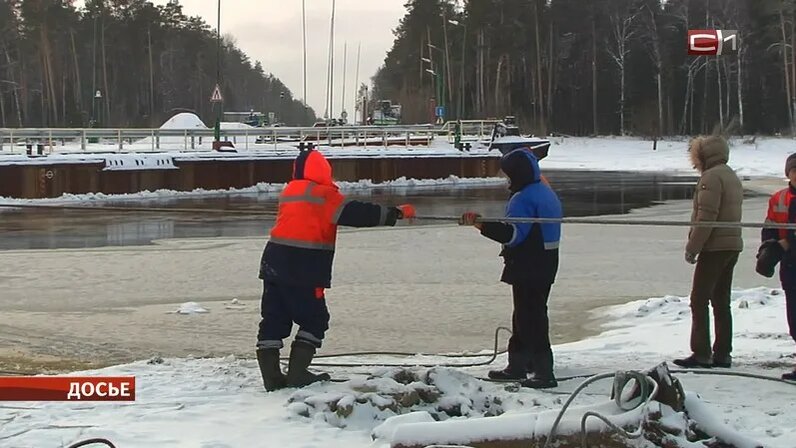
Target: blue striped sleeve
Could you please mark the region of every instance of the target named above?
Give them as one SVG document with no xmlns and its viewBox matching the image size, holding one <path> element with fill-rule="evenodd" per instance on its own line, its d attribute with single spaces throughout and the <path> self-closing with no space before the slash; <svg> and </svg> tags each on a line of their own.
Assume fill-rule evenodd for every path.
<svg viewBox="0 0 796 448">
<path fill-rule="evenodd" d="M 524 200 L 522 193 L 518 193 L 513 195 L 507 207 L 507 211 L 506 216 L 512 218 L 522 218 L 535 217 L 536 215 L 531 211 L 531 207 Z M 511 225 L 514 230 L 512 239 L 505 245 L 511 247 L 515 247 L 521 244 L 526 240 L 530 233 L 532 228 L 533 223 L 512 223 Z"/>
</svg>

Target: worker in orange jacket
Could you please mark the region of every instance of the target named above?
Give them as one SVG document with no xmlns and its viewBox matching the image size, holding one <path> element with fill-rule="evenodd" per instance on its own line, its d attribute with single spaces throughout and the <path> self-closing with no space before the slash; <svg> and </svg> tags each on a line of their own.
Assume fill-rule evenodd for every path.
<svg viewBox="0 0 796 448">
<path fill-rule="evenodd" d="M 392 207 L 346 199 L 334 184 L 330 164 L 319 151 L 309 150 L 300 153 L 293 165 L 293 178 L 284 189 L 279 199 L 278 215 L 262 257 L 259 277 L 264 281 L 257 346 L 257 357 L 265 389 L 271 391 L 286 387 L 301 387 L 314 382 L 328 380 L 328 374 L 313 374 L 307 370 L 328 329 L 329 315 L 323 289 L 331 287 L 331 274 L 338 226 L 361 227 L 394 226 L 399 219 L 411 219 L 417 215 L 411 204 Z M 290 335 L 294 322 L 300 327 L 292 344 L 287 374 L 283 375 L 279 362 L 283 340 Z"/>
<path fill-rule="evenodd" d="M 758 253 L 756 271 L 767 277 L 773 277 L 776 265 L 780 265 L 780 281 L 785 294 L 787 320 L 789 325 L 790 336 L 796 342 L 796 231 L 787 229 L 763 228 L 761 232 L 762 243 Z M 787 159 L 785 165 L 785 174 L 789 181 L 788 186 L 774 193 L 769 200 L 766 222 L 782 224 L 796 224 L 796 167 L 796 154 L 792 154 Z M 793 371 L 782 374 L 782 379 L 796 382 L 796 367 Z"/>
</svg>

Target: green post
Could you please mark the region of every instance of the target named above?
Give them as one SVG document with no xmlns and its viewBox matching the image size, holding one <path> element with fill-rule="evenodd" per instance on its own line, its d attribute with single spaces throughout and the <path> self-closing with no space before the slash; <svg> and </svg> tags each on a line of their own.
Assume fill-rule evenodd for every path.
<svg viewBox="0 0 796 448">
<path fill-rule="evenodd" d="M 456 148 L 459 148 L 461 144 L 461 121 L 457 119 L 455 126 L 455 133 L 454 135 L 455 141 L 454 143 Z"/>
<path fill-rule="evenodd" d="M 216 120 L 214 128 L 214 138 L 216 142 L 220 142 L 220 125 L 221 119 L 220 115 L 221 109 L 221 103 L 216 103 L 217 112 L 216 115 Z"/>
<path fill-rule="evenodd" d="M 437 79 L 437 88 L 438 92 L 437 96 L 439 100 L 439 106 L 445 106 L 444 95 L 444 82 L 442 78 L 438 73 L 436 77 Z"/>
</svg>

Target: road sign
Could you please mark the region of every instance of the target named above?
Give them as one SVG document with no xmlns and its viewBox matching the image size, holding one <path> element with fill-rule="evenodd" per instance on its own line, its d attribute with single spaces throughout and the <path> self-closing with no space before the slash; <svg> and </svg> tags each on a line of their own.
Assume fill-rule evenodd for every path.
<svg viewBox="0 0 796 448">
<path fill-rule="evenodd" d="M 435 116 L 438 117 L 444 117 L 445 115 L 445 107 L 443 106 L 437 106 L 435 110 Z"/>
<path fill-rule="evenodd" d="M 219 85 L 215 85 L 215 87 L 210 100 L 212 102 L 223 102 L 223 97 L 221 93 Z"/>
</svg>

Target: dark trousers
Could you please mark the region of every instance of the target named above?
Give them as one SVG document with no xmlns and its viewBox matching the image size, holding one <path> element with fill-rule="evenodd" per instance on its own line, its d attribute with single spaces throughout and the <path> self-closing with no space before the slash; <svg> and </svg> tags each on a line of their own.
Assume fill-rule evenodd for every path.
<svg viewBox="0 0 796 448">
<path fill-rule="evenodd" d="M 328 330 L 330 317 L 322 290 L 317 288 L 264 282 L 264 287 L 261 304 L 261 313 L 262 319 L 259 326 L 257 348 L 283 348 L 283 339 L 290 336 L 294 322 L 300 327 L 295 339 L 306 342 L 320 349 L 326 331 Z"/>
<path fill-rule="evenodd" d="M 786 301 L 787 319 L 789 327 L 789 332 L 794 341 L 796 342 L 796 288 L 789 288 L 785 290 Z"/>
<path fill-rule="evenodd" d="M 510 369 L 524 372 L 529 363 L 533 365 L 533 369 L 536 374 L 545 377 L 552 377 L 553 358 L 549 334 L 548 301 L 552 285 L 516 284 L 512 286 L 514 308 L 512 320 L 512 334 L 508 346 Z"/>
<path fill-rule="evenodd" d="M 709 363 L 713 356 L 720 358 L 730 356 L 732 349 L 732 333 L 731 292 L 734 268 L 739 258 L 739 253 L 735 251 L 718 251 L 714 252 L 703 252 L 699 256 L 694 274 L 690 302 L 692 321 L 690 343 L 692 352 L 701 361 Z M 711 350 L 710 317 L 708 309 L 709 304 L 712 308 L 715 328 L 715 341 Z"/>
</svg>

